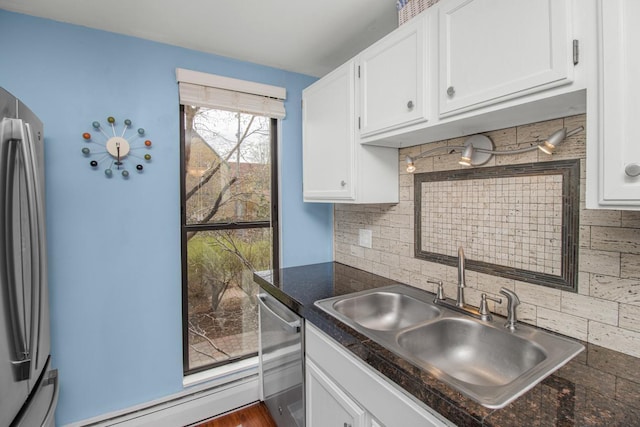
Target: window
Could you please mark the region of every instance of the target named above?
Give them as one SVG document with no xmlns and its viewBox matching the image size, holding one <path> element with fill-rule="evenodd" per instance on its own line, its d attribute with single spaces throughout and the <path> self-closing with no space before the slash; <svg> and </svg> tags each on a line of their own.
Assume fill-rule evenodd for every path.
<svg viewBox="0 0 640 427">
<path fill-rule="evenodd" d="M 183 308 L 183 358 L 185 375 L 257 355 L 258 346 L 257 287 L 252 278 L 253 271 L 278 268 L 277 153 L 277 117 L 283 117 L 273 110 L 273 98 L 251 95 L 249 104 L 241 99 L 248 94 L 181 81 L 179 72 L 181 107 L 181 209 Z"/>
</svg>

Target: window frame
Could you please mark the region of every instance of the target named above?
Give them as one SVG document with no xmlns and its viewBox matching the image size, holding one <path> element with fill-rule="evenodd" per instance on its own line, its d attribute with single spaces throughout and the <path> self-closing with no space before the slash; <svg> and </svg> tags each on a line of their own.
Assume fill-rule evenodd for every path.
<svg viewBox="0 0 640 427">
<path fill-rule="evenodd" d="M 279 215 L 279 163 L 278 136 L 279 120 L 275 118 L 270 118 L 270 142 L 271 166 L 270 170 L 271 200 L 270 212 L 271 216 L 270 221 L 248 221 L 202 224 L 187 224 L 186 217 L 185 183 L 186 179 L 185 148 L 185 141 L 186 127 L 184 106 L 181 101 L 179 110 L 180 118 L 180 220 L 181 246 L 182 323 L 183 375 L 187 376 L 257 356 L 258 352 L 256 352 L 195 368 L 189 369 L 188 301 L 187 252 L 187 234 L 191 232 L 242 229 L 271 228 L 272 238 L 272 269 L 277 271 L 280 266 L 280 238 Z"/>
</svg>

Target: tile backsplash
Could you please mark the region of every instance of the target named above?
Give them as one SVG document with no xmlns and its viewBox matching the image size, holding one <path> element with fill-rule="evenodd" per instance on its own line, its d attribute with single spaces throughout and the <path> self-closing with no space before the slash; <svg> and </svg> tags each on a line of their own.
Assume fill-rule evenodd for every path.
<svg viewBox="0 0 640 427">
<path fill-rule="evenodd" d="M 562 175 L 543 175 L 502 178 L 472 179 L 460 181 L 436 181 L 422 184 L 421 250 L 452 256 L 456 256 L 458 244 L 462 244 L 466 255 L 478 261 L 556 275 L 560 274 L 561 266 L 562 214 Z"/>
<path fill-rule="evenodd" d="M 414 174 L 415 240 L 414 258 L 454 266 L 458 263 L 457 248 L 462 246 L 467 259 L 466 268 L 477 272 L 573 291 L 577 288 L 580 191 L 580 159 L 559 160 L 419 173 Z M 536 144 L 524 150 L 538 150 Z"/>
<path fill-rule="evenodd" d="M 578 289 L 576 293 L 472 271 L 466 273 L 467 288 L 465 292 L 469 304 L 478 306 L 481 293 L 497 296 L 501 286 L 514 290 L 520 298 L 519 317 L 522 321 L 634 356 L 640 357 L 640 211 L 585 210 L 585 146 L 586 134 L 582 132 L 565 140 L 551 157 L 537 150 L 514 155 L 494 156 L 484 167 L 568 159 L 581 159 L 579 223 L 580 227 L 578 263 Z M 465 137 L 401 149 L 399 154 L 400 174 L 400 203 L 393 205 L 358 205 L 336 204 L 334 210 L 334 259 L 339 262 L 433 292 L 436 288 L 427 280 L 443 280 L 446 293 L 450 297 L 456 295 L 457 268 L 414 258 L 414 175 L 406 173 L 404 157 L 441 145 L 445 146 L 464 145 Z M 563 126 L 569 130 L 585 125 L 586 115 L 579 115 L 484 133 L 491 138 L 498 150 L 518 149 L 532 146 Z M 463 169 L 458 165 L 459 153 L 445 153 L 416 160 L 416 173 Z M 359 229 L 372 230 L 372 249 L 358 246 Z M 435 198 L 423 215 L 438 215 L 442 201 Z M 544 251 L 530 250 L 534 263 L 545 266 Z M 473 214 L 482 216 L 496 206 L 490 203 Z M 504 304 L 491 307 L 495 312 L 505 315 L 506 309 Z M 552 230 L 555 224 L 542 224 Z M 435 245 L 440 237 L 433 235 Z M 460 242 L 463 247 L 473 242 Z M 505 208 L 505 200 L 500 200 L 501 205 Z M 544 268 L 555 268 L 552 263 Z"/>
</svg>

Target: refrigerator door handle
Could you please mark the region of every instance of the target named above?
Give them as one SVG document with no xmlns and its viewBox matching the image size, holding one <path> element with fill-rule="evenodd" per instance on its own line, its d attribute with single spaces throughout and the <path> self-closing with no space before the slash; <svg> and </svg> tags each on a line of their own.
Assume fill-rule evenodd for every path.
<svg viewBox="0 0 640 427">
<path fill-rule="evenodd" d="M 0 177 L 0 199 L 4 204 L 4 209 L 0 211 L 0 227 L 2 227 L 4 236 L 2 249 L 3 253 L 0 257 L 0 265 L 4 273 L 3 281 L 8 291 L 8 296 L 11 302 L 8 312 L 12 334 L 14 355 L 19 360 L 11 360 L 14 370 L 15 381 L 29 380 L 31 372 L 31 358 L 29 344 L 30 340 L 26 335 L 26 324 L 27 313 L 20 313 L 21 304 L 18 304 L 19 290 L 23 288 L 23 283 L 17 283 L 13 245 L 14 237 L 12 232 L 14 217 L 13 191 L 15 183 L 17 157 L 20 153 L 17 146 L 24 138 L 24 129 L 22 120 L 4 118 L 2 125 L 2 142 L 0 154 L 0 162 L 4 167 L 6 174 Z"/>
<path fill-rule="evenodd" d="M 40 318 L 42 314 L 42 300 L 43 288 L 46 284 L 46 262 L 45 219 L 42 201 L 43 190 L 37 177 L 38 169 L 33 135 L 30 124 L 25 122 L 25 132 L 26 140 L 23 140 L 23 151 L 25 158 L 25 164 L 29 163 L 30 167 L 27 171 L 27 187 L 29 194 L 29 213 L 31 234 L 32 272 L 32 337 L 31 350 L 34 367 L 38 371 L 39 347 L 41 332 L 40 328 L 41 324 Z"/>
<path fill-rule="evenodd" d="M 38 304 L 40 300 L 40 284 L 41 280 L 40 273 L 40 259 L 39 226 L 36 178 L 35 157 L 30 136 L 30 128 L 28 124 L 24 124 L 21 130 L 22 136 L 19 145 L 25 172 L 27 207 L 28 205 L 28 222 L 30 242 L 29 241 L 30 257 L 30 265 L 31 269 L 30 273 L 31 299 L 30 303 L 25 305 L 30 307 L 31 311 L 30 315 L 31 323 L 27 343 L 29 350 L 29 359 L 37 361 L 37 355 L 34 355 L 34 349 L 37 354 L 37 346 L 39 334 L 40 317 L 40 308 Z"/>
</svg>

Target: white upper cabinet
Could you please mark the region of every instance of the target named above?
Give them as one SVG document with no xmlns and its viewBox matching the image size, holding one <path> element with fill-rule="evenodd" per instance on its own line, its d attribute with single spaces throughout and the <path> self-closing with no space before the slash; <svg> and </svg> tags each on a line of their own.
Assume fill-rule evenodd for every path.
<svg viewBox="0 0 640 427">
<path fill-rule="evenodd" d="M 569 16 L 570 0 L 449 0 L 438 3 L 439 45 L 439 117 L 444 117 L 557 86 L 570 83 L 573 78 L 573 40 Z"/>
<path fill-rule="evenodd" d="M 584 113 L 587 107 L 586 92 L 590 91 L 595 53 L 595 0 L 441 0 L 303 91 L 303 174 L 304 200 L 311 202 L 372 203 L 397 203 L 399 197 L 398 180 L 398 148 Z M 630 110 L 638 97 L 629 96 L 617 106 Z M 616 83 L 638 88 L 638 83 L 623 75 Z M 622 182 L 635 184 L 639 178 L 622 177 Z M 629 144 L 625 155 L 636 149 Z M 622 60 L 633 63 L 638 57 Z M 630 27 L 626 33 L 638 31 Z M 615 5 L 623 0 L 611 0 Z"/>
<path fill-rule="evenodd" d="M 356 61 L 361 67 L 361 80 L 356 87 L 357 103 L 356 108 L 360 117 L 360 130 L 357 134 L 360 143 L 388 147 L 404 147 L 583 113 L 586 109 L 587 70 L 580 52 L 588 58 L 595 49 L 591 42 L 594 36 L 589 14 L 594 0 L 441 0 L 357 56 Z M 418 50 L 411 59 L 409 54 L 414 48 Z M 422 103 L 412 102 L 415 95 Z"/>
<path fill-rule="evenodd" d="M 398 171 L 399 162 L 397 149 L 384 147 L 365 146 L 356 141 L 355 88 L 355 61 L 351 60 L 305 89 L 303 95 L 303 201 L 314 202 L 358 203 L 397 203 L 399 198 Z"/>
<path fill-rule="evenodd" d="M 637 138 L 635 125 L 640 115 L 640 29 L 637 21 L 640 16 L 640 0 L 598 0 L 598 29 L 599 45 L 597 81 L 593 83 L 594 90 L 589 92 L 589 104 L 587 128 L 588 135 L 587 154 L 587 208 L 625 209 L 640 210 L 640 144 Z"/>
<path fill-rule="evenodd" d="M 303 183 L 305 200 L 355 200 L 355 130 L 354 126 L 355 104 L 354 75 L 354 62 L 350 61 L 307 88 L 303 92 Z"/>
<path fill-rule="evenodd" d="M 424 15 L 415 18 L 361 53 L 358 58 L 358 81 L 360 138 L 365 137 L 406 125 L 426 120 L 428 111 L 425 82 L 427 52 Z"/>
</svg>

